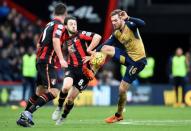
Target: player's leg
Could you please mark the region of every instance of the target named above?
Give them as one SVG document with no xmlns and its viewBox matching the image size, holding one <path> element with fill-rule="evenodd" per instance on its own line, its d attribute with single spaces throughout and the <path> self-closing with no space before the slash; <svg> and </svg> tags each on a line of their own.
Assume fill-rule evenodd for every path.
<svg viewBox="0 0 191 131">
<path fill-rule="evenodd" d="M 57 95 L 59 91 L 58 89 L 57 78 L 57 73 L 53 66 L 47 64 L 47 65 L 44 66 L 47 68 L 43 69 L 40 70 L 44 70 L 41 75 L 42 83 L 43 87 L 37 89 L 36 92 L 36 93 L 39 97 L 35 103 L 36 104 L 34 104 L 27 110 L 31 113 L 35 112 L 38 108 L 43 106 L 50 101 L 52 101 Z M 46 88 L 43 88 L 44 87 Z"/>
<path fill-rule="evenodd" d="M 105 53 L 107 56 L 113 57 L 115 54 L 115 47 L 107 45 L 104 45 L 101 50 L 101 52 Z"/>
<path fill-rule="evenodd" d="M 41 65 L 41 70 L 42 72 L 40 73 L 41 77 L 41 82 L 43 86 L 39 86 L 36 91 L 36 95 L 39 96 L 35 103 L 30 106 L 27 110 L 22 113 L 20 118 L 17 122 L 17 125 L 19 122 L 19 125 L 23 126 L 23 124 L 28 126 L 29 127 L 31 126 L 29 125 L 34 125 L 34 122 L 32 120 L 32 114 L 39 108 L 43 106 L 50 101 L 52 101 L 57 95 L 59 91 L 60 90 L 56 89 L 58 85 L 57 84 L 57 75 L 55 70 L 54 67 L 51 66 L 47 64 L 48 65 Z M 24 120 L 24 123 L 23 121 L 21 122 L 20 120 Z"/>
<path fill-rule="evenodd" d="M 122 113 L 124 108 L 126 104 L 126 100 L 127 96 L 126 97 L 126 92 L 130 86 L 130 84 L 123 80 L 122 80 L 119 87 L 119 94 L 118 107 L 117 112 L 112 116 L 105 119 L 105 122 L 109 123 L 113 123 L 118 121 L 123 120 L 123 118 Z"/>
<path fill-rule="evenodd" d="M 64 79 L 63 86 L 60 92 L 58 102 L 58 106 L 55 110 L 52 115 L 52 120 L 56 121 L 57 120 L 60 118 L 61 113 L 63 106 L 63 104 L 68 94 L 68 92 L 71 88 L 73 84 L 73 78 L 71 77 L 65 77 Z"/>
<path fill-rule="evenodd" d="M 58 107 L 62 108 L 63 106 L 63 104 L 68 94 L 68 91 L 72 88 L 73 82 L 73 78 L 71 77 L 66 77 L 64 80 L 62 89 L 61 89 L 58 102 L 58 104 L 59 102 Z"/>
<path fill-rule="evenodd" d="M 123 50 L 119 48 L 111 46 L 105 45 L 104 45 L 101 50 L 103 53 L 104 53 L 108 56 L 113 58 L 113 59 L 121 64 L 125 65 L 126 66 L 130 64 L 134 64 L 135 63 L 128 55 L 125 51 L 126 50 Z"/>
<path fill-rule="evenodd" d="M 67 100 L 64 106 L 64 110 L 62 116 L 56 121 L 56 125 L 58 125 L 62 124 L 62 123 L 64 120 L 64 118 L 65 120 L 68 114 L 69 114 L 72 109 L 74 105 L 74 101 L 77 96 L 78 96 L 80 92 L 77 88 L 74 87 L 70 89 L 69 94 L 68 92 Z"/>
<path fill-rule="evenodd" d="M 34 125 L 34 123 L 32 119 L 32 114 L 33 113 L 29 112 L 29 109 L 33 107 L 38 99 L 40 98 L 39 96 L 46 92 L 47 89 L 44 89 L 44 87 L 39 85 L 36 90 L 36 94 L 29 98 L 29 100 L 27 104 L 27 106 L 24 112 L 22 112 L 20 117 L 17 121 L 17 124 L 24 127 L 31 127 L 29 126 Z"/>
<path fill-rule="evenodd" d="M 105 121 L 108 123 L 113 123 L 118 121 L 123 120 L 123 118 L 122 113 L 124 108 L 126 104 L 126 100 L 127 96 L 126 97 L 126 92 L 129 88 L 131 83 L 137 78 L 138 73 L 142 70 L 143 70 L 143 69 L 145 65 L 142 63 L 138 63 L 140 64 L 135 64 L 138 66 L 131 65 L 127 66 L 126 72 L 123 78 L 123 79 L 120 84 L 119 90 L 119 94 L 118 109 L 114 116 L 108 117 Z"/>
</svg>

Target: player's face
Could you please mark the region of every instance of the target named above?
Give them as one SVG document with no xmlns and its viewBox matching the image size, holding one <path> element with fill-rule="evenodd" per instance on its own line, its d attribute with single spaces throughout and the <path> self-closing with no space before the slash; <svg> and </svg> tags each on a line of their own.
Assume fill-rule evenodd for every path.
<svg viewBox="0 0 191 131">
<path fill-rule="evenodd" d="M 111 16 L 111 20 L 114 30 L 120 29 L 122 25 L 122 21 L 118 14 Z"/>
<path fill-rule="evenodd" d="M 179 47 L 176 51 L 176 55 L 179 56 L 181 56 L 183 54 L 183 50 L 180 48 Z"/>
<path fill-rule="evenodd" d="M 73 34 L 77 32 L 77 22 L 78 21 L 74 20 L 70 19 L 72 20 L 68 20 L 67 24 L 67 28 L 69 32 Z"/>
</svg>

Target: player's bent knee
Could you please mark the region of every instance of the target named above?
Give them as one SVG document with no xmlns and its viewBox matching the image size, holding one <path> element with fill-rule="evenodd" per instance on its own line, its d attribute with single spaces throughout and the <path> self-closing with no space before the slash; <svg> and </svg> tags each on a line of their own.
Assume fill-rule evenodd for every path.
<svg viewBox="0 0 191 131">
<path fill-rule="evenodd" d="M 40 96 L 48 91 L 48 90 L 43 87 L 44 86 L 41 86 L 37 87 L 36 91 L 36 95 L 39 96 Z"/>
<path fill-rule="evenodd" d="M 63 94 L 64 93 L 67 93 L 70 89 L 72 87 L 66 86 L 65 85 L 62 89 Z"/>
<path fill-rule="evenodd" d="M 105 45 L 104 45 L 101 50 L 101 51 L 110 56 L 113 56 L 115 52 L 115 48 L 111 46 Z"/>
<path fill-rule="evenodd" d="M 110 50 L 110 46 L 106 45 L 104 45 L 101 50 L 102 51 L 106 52 Z"/>
</svg>

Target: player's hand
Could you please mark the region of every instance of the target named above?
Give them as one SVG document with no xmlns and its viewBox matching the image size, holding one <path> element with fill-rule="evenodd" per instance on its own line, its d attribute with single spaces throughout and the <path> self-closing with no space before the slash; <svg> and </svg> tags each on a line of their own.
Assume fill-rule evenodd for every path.
<svg viewBox="0 0 191 131">
<path fill-rule="evenodd" d="M 125 20 L 128 19 L 129 19 L 129 17 L 126 11 L 121 11 L 120 14 L 121 19 Z"/>
<path fill-rule="evenodd" d="M 87 47 L 87 52 L 91 55 L 95 54 L 96 52 L 96 50 L 93 50 L 93 51 L 88 48 Z"/>
<path fill-rule="evenodd" d="M 90 62 L 91 56 L 85 56 L 84 58 L 83 56 L 82 62 L 83 60 L 83 64 L 87 63 L 89 60 Z"/>
<path fill-rule="evenodd" d="M 63 68 L 67 68 L 68 66 L 67 62 L 63 59 L 64 60 L 60 60 L 61 67 Z"/>
<path fill-rule="evenodd" d="M 97 51 L 94 50 L 93 52 L 90 48 L 86 48 L 88 49 L 86 50 L 88 54 L 89 53 L 91 55 L 95 53 Z"/>
</svg>

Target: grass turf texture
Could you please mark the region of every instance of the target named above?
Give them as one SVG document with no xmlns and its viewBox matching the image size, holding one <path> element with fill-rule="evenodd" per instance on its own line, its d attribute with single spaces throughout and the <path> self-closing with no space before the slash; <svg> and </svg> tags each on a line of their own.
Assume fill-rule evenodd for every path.
<svg viewBox="0 0 191 131">
<path fill-rule="evenodd" d="M 0 131 L 25 131 L 23 130 L 32 131 L 89 131 L 187 131 L 185 130 L 191 131 L 191 108 L 188 107 L 184 108 L 160 107 L 161 106 L 127 106 L 126 111 L 124 115 L 126 119 L 118 123 L 112 124 L 106 124 L 104 121 L 105 118 L 111 115 L 116 111 L 116 107 L 75 107 L 69 115 L 67 119 L 64 124 L 60 126 L 56 126 L 54 121 L 51 120 L 51 115 L 55 108 L 46 106 L 40 109 L 34 113 L 34 118 L 35 126 L 31 128 L 24 128 L 16 125 L 16 121 L 20 115 L 19 115 L 23 108 L 21 108 L 14 110 L 9 107 L 0 107 Z"/>
</svg>

